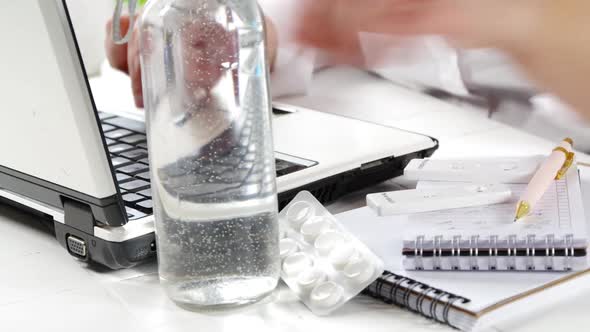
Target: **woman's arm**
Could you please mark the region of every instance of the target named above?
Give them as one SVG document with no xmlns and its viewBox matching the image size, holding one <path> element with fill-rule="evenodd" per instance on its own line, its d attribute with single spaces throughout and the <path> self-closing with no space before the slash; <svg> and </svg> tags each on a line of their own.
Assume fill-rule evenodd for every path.
<svg viewBox="0 0 590 332">
<path fill-rule="evenodd" d="M 364 1 L 348 0 L 302 0 L 303 11 L 298 20 L 297 33 L 299 41 L 305 44 L 343 54 L 356 51 L 350 45 L 360 31 L 371 32 L 401 36 L 442 35 L 454 46 L 465 48 L 495 48 L 503 50 L 513 58 L 533 80 L 543 88 L 556 94 L 590 119 L 590 97 L 586 94 L 590 82 L 590 1 L 584 0 L 412 0 L 368 0 Z M 322 21 L 310 19 L 319 15 L 323 17 Z"/>
</svg>

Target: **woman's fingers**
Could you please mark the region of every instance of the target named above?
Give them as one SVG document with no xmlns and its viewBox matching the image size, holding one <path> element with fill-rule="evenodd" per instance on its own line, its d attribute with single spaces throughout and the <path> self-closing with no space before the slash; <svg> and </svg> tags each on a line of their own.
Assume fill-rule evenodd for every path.
<svg viewBox="0 0 590 332">
<path fill-rule="evenodd" d="M 139 46 L 138 32 L 135 28 L 128 43 L 119 45 L 114 43 L 112 39 L 112 35 L 113 21 L 109 20 L 106 26 L 106 32 L 105 47 L 107 58 L 112 67 L 130 75 L 132 90 L 136 106 L 141 108 L 144 106 L 143 99 Z M 122 16 L 120 21 L 121 27 L 121 34 L 125 35 L 130 27 L 130 20 L 128 16 Z"/>
<path fill-rule="evenodd" d="M 128 71 L 131 81 L 131 85 L 135 103 L 138 108 L 144 108 L 143 93 L 142 85 L 141 62 L 140 63 L 139 33 L 135 28 L 128 43 L 128 50 L 127 57 L 128 67 Z"/>
<path fill-rule="evenodd" d="M 106 29 L 105 48 L 107 58 L 111 66 L 116 69 L 120 70 L 127 73 L 128 71 L 128 45 L 126 44 L 118 45 L 113 42 L 112 37 L 112 32 L 113 24 L 112 20 L 109 20 L 106 25 Z M 128 16 L 124 16 L 126 17 L 121 17 L 121 28 L 123 35 L 127 32 L 129 28 L 130 21 Z"/>
</svg>

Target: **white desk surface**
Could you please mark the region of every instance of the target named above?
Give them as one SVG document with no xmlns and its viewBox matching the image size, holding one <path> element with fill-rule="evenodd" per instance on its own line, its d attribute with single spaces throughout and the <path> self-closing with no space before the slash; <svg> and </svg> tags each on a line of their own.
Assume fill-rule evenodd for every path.
<svg viewBox="0 0 590 332">
<path fill-rule="evenodd" d="M 4 206 L 0 206 L 0 259 L 2 266 L 0 277 L 0 331 L 149 331 L 283 331 L 288 332 L 325 330 L 342 331 L 452 331 L 447 328 L 404 310 L 364 297 L 358 297 L 332 316 L 325 318 L 315 317 L 301 305 L 286 287 L 282 286 L 268 299 L 262 303 L 229 312 L 195 313 L 182 310 L 169 301 L 158 284 L 155 261 L 132 269 L 117 271 L 99 271 L 91 269 L 71 258 L 50 234 L 43 230 L 33 218 Z M 359 71 L 347 69 L 337 69 L 318 73 L 310 96 L 282 100 L 308 107 L 385 124 L 431 135 L 439 139 L 441 147 L 434 157 L 521 155 L 548 152 L 555 144 L 486 119 L 485 111 L 457 107 L 404 89 Z M 537 312 L 533 317 L 522 317 L 516 322 L 498 324 L 497 331 L 553 331 L 557 329 L 576 330 L 589 326 L 590 278 L 580 289 L 577 297 L 556 302 L 551 311 Z M 114 111 L 133 108 L 128 83 L 125 78 L 108 70 L 101 78 L 91 80 L 99 109 Z M 331 206 L 332 211 L 341 211 L 362 205 L 362 193 L 357 193 L 344 198 Z M 380 189 L 396 187 L 394 182 L 382 184 Z"/>
</svg>

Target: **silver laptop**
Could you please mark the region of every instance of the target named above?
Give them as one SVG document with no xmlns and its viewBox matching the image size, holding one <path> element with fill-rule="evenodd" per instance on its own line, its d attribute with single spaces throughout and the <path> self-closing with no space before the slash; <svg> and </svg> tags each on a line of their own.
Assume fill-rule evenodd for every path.
<svg viewBox="0 0 590 332">
<path fill-rule="evenodd" d="M 95 107 L 65 0 L 20 0 L 6 2 L 0 14 L 0 41 L 6 46 L 0 54 L 0 89 L 3 93 L 0 102 L 0 195 L 2 201 L 37 214 L 53 226 L 56 238 L 71 255 L 82 260 L 101 264 L 114 269 L 132 266 L 155 255 L 155 247 L 148 156 L 144 124 L 141 117 L 131 118 L 97 111 Z M 437 147 L 437 141 L 426 136 L 297 107 L 281 105 L 274 109 L 273 124 L 277 177 L 280 204 L 284 205 L 301 190 L 308 190 L 325 203 L 349 192 L 398 176 L 409 160 L 429 156 Z"/>
</svg>

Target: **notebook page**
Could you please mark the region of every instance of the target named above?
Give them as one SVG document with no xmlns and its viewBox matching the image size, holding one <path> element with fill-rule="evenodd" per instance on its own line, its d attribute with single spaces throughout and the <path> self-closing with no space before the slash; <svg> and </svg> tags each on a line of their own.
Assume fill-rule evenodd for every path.
<svg viewBox="0 0 590 332">
<path fill-rule="evenodd" d="M 534 235 L 538 246 L 543 246 L 547 235 L 554 235 L 556 239 L 555 246 L 565 246 L 565 237 L 570 234 L 574 236 L 574 246 L 582 247 L 587 245 L 584 211 L 581 196 L 578 172 L 572 168 L 565 179 L 554 182 L 542 199 L 535 207 L 532 215 L 519 222 L 513 222 L 515 207 L 520 196 L 526 188 L 526 184 L 507 184 L 513 192 L 512 200 L 507 203 L 488 206 L 448 210 L 416 214 L 409 216 L 410 228 L 406 230 L 405 243 L 406 248 L 414 248 L 417 237 L 424 236 L 426 241 L 440 235 L 448 241 L 459 235 L 464 241 L 474 236 L 480 236 L 479 247 L 486 247 L 488 238 L 495 235 L 499 237 L 499 244 L 508 245 L 507 238 L 515 234 L 523 246 L 527 236 Z M 419 182 L 419 188 L 426 188 L 450 186 L 448 182 Z"/>
<path fill-rule="evenodd" d="M 447 272 L 405 271 L 402 266 L 403 231 L 410 225 L 407 216 L 389 217 L 379 217 L 368 207 L 349 211 L 336 216 L 342 224 L 384 260 L 386 270 L 396 274 L 408 277 L 437 288 L 471 299 L 470 303 L 462 304 L 461 307 L 473 313 L 479 312 L 495 304 L 528 291 L 568 277 L 576 273 L 538 272 L 533 273 L 527 272 Z M 590 168 L 581 167 L 582 183 L 584 190 L 584 196 L 579 196 L 579 202 L 575 203 L 585 207 L 590 207 Z M 541 301 L 531 303 L 531 307 L 539 305 Z M 588 220 L 584 219 L 584 225 L 588 225 Z"/>
<path fill-rule="evenodd" d="M 358 209 L 336 215 L 340 222 L 379 256 L 384 260 L 386 270 L 418 281 L 439 289 L 470 299 L 469 303 L 460 306 L 470 312 L 476 313 L 494 304 L 519 294 L 557 280 L 569 275 L 569 273 L 483 272 L 443 272 L 407 271 L 402 268 L 403 229 L 409 226 L 409 220 L 406 216 L 392 217 L 378 217 L 369 207 Z"/>
</svg>

